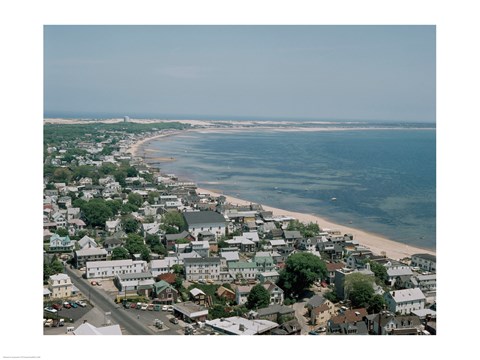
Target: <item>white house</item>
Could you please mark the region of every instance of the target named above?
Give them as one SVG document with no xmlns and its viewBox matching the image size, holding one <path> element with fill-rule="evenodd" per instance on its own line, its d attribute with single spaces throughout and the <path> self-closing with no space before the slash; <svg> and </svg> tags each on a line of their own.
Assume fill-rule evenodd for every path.
<svg viewBox="0 0 480 360">
<path fill-rule="evenodd" d="M 58 274 L 50 276 L 48 280 L 48 289 L 50 290 L 52 298 L 66 298 L 72 296 L 73 286 L 70 277 L 66 274 L 60 273 L 62 274 Z"/>
<path fill-rule="evenodd" d="M 141 260 L 135 261 L 130 259 L 126 260 L 95 261 L 86 263 L 86 278 L 100 278 L 113 277 L 118 274 L 126 274 L 146 272 L 147 270 L 147 263 Z"/>
<path fill-rule="evenodd" d="M 385 293 L 384 297 L 388 307 L 388 310 L 394 313 L 398 312 L 402 314 L 408 314 L 416 310 L 424 309 L 426 300 L 425 296 L 422 291 L 418 288 L 411 289 L 397 290 Z"/>
<path fill-rule="evenodd" d="M 215 280 L 219 280 L 220 270 L 221 266 L 221 262 L 219 257 L 211 257 L 207 258 L 184 258 L 184 264 L 186 280 L 194 280 L 194 281 L 202 279 L 202 280 L 209 279 Z"/>
<path fill-rule="evenodd" d="M 106 231 L 110 234 L 112 234 L 116 232 L 121 230 L 121 224 L 120 219 L 116 219 L 112 221 L 106 221 Z"/>
<path fill-rule="evenodd" d="M 434 272 L 436 271 L 436 256 L 428 254 L 414 254 L 411 258 L 411 266 L 414 267 L 418 267 L 425 271 L 429 271 Z"/>
<path fill-rule="evenodd" d="M 149 267 L 153 277 L 155 277 L 159 275 L 168 273 L 172 272 L 172 266 L 176 264 L 180 264 L 182 262 L 176 257 L 167 257 L 163 259 L 153 260 L 151 260 Z"/>
<path fill-rule="evenodd" d="M 107 261 L 107 251 L 102 248 L 83 248 L 85 249 L 78 250 L 74 252 L 74 261 L 78 269 L 85 266 L 87 262 L 98 261 Z"/>
<path fill-rule="evenodd" d="M 98 246 L 95 240 L 86 235 L 83 237 L 77 242 L 80 247 L 80 248 L 84 249 L 85 248 L 97 248 Z"/>
<path fill-rule="evenodd" d="M 140 272 L 142 273 L 122 274 L 117 274 L 115 278 L 115 283 L 120 292 L 126 289 L 131 290 L 137 290 L 139 285 L 153 285 L 155 282 L 151 273 L 149 272 Z"/>
</svg>

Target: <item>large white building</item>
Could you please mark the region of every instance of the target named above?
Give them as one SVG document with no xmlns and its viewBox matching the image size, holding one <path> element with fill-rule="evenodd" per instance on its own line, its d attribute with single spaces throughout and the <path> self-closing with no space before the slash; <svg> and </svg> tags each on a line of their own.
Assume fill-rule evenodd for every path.
<svg viewBox="0 0 480 360">
<path fill-rule="evenodd" d="M 183 263 L 182 262 L 179 258 L 175 257 L 167 257 L 163 259 L 151 260 L 151 261 L 149 265 L 150 271 L 153 277 L 164 274 L 168 273 L 173 272 L 172 267 L 172 266 L 177 264 L 181 265 Z"/>
<path fill-rule="evenodd" d="M 411 258 L 411 266 L 414 267 L 418 267 L 425 271 L 434 272 L 436 271 L 436 256 L 429 254 L 414 254 Z"/>
<path fill-rule="evenodd" d="M 219 280 L 220 271 L 221 267 L 221 260 L 219 257 L 211 258 L 186 258 L 184 261 L 185 274 L 188 281 L 193 280 L 195 281 L 200 280 L 212 279 L 213 280 Z"/>
<path fill-rule="evenodd" d="M 388 310 L 394 313 L 398 312 L 401 314 L 409 314 L 414 311 L 424 309 L 426 300 L 426 298 L 422 291 L 418 288 L 411 289 L 397 290 L 385 293 L 384 297 L 387 304 Z"/>
<path fill-rule="evenodd" d="M 62 274 L 58 274 L 50 276 L 48 282 L 48 289 L 50 290 L 52 298 L 64 298 L 72 296 L 73 285 L 69 276 L 66 274 L 60 273 Z"/>
<path fill-rule="evenodd" d="M 106 261 L 107 257 L 107 250 L 100 248 L 87 248 L 79 250 L 74 252 L 74 259 L 77 269 L 85 266 L 87 262 L 96 261 Z"/>
<path fill-rule="evenodd" d="M 231 317 L 227 318 L 223 318 L 211 320 L 207 320 L 206 323 L 207 326 L 220 333 L 228 335 L 251 335 L 268 334 L 272 330 L 280 326 L 276 323 L 268 320 L 258 320 L 260 319 L 251 320 L 240 317 Z"/>
<path fill-rule="evenodd" d="M 99 278 L 114 277 L 119 274 L 128 274 L 146 272 L 147 270 L 147 263 L 141 260 L 135 261 L 130 259 L 126 260 L 95 261 L 86 263 L 86 278 Z"/>
<path fill-rule="evenodd" d="M 219 213 L 212 211 L 196 211 L 192 212 L 188 212 L 182 213 L 188 226 L 188 230 L 196 239 L 200 232 L 208 231 L 215 235 L 216 239 L 226 234 L 226 221 L 223 215 Z"/>
</svg>

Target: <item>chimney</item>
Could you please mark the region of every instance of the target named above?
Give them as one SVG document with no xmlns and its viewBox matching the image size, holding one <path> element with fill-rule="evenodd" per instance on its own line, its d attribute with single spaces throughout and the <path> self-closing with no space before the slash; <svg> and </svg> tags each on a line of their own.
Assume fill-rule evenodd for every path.
<svg viewBox="0 0 480 360">
<path fill-rule="evenodd" d="M 243 332 L 245 331 L 245 328 L 243 324 L 239 324 L 239 330 Z"/>
</svg>

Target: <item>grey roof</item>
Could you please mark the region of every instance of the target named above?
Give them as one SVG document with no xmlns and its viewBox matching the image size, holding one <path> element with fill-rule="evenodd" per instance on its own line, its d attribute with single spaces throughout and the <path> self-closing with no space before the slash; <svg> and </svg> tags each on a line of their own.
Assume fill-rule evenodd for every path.
<svg viewBox="0 0 480 360">
<path fill-rule="evenodd" d="M 180 239 L 185 238 L 190 235 L 190 233 L 186 231 L 182 231 L 181 233 L 175 234 L 166 234 L 165 237 L 167 241 L 177 240 Z"/>
<path fill-rule="evenodd" d="M 284 237 L 287 239 L 291 238 L 292 239 L 298 238 L 302 238 L 300 231 L 291 231 L 285 230 L 284 233 Z"/>
<path fill-rule="evenodd" d="M 224 216 L 216 212 L 212 211 L 199 211 L 195 212 L 187 212 L 183 213 L 185 219 L 188 225 L 191 226 L 198 224 L 215 223 L 226 223 Z"/>
<path fill-rule="evenodd" d="M 318 295 L 314 295 L 307 303 L 307 306 L 315 308 L 325 303 L 326 299 L 322 296 L 317 294 Z"/>
<path fill-rule="evenodd" d="M 418 254 L 413 254 L 412 257 L 418 257 L 429 261 L 436 262 L 436 256 L 430 254 L 424 253 L 420 253 Z"/>
<path fill-rule="evenodd" d="M 149 272 L 144 272 L 140 273 L 135 273 L 123 274 L 119 274 L 118 277 L 122 280 L 128 280 L 132 279 L 143 278 L 147 279 L 149 278 L 153 278 L 153 275 Z"/>
<path fill-rule="evenodd" d="M 202 264 L 206 263 L 217 264 L 217 263 L 220 264 L 220 258 L 218 257 L 211 257 L 207 258 L 185 258 L 184 261 L 185 265 L 190 264 Z"/>
<path fill-rule="evenodd" d="M 123 240 L 119 238 L 112 237 L 108 237 L 104 242 L 104 245 L 119 245 L 123 243 Z"/>
<path fill-rule="evenodd" d="M 274 314 L 284 315 L 293 313 L 296 311 L 292 308 L 284 305 L 274 304 L 276 305 L 271 305 L 265 308 L 258 309 L 257 312 L 259 317 L 266 316 Z"/>
</svg>

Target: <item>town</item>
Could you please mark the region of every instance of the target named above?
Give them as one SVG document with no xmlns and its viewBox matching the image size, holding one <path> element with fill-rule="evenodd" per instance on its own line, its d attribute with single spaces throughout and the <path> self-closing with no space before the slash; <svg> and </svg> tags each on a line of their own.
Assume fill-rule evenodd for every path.
<svg viewBox="0 0 480 360">
<path fill-rule="evenodd" d="M 167 136 L 186 130 L 190 125 L 175 122 L 133 123 L 126 117 L 124 121 L 112 124 L 96 122 L 81 124 L 44 124 L 43 244 L 43 281 L 44 335 L 109 335 L 436 335 L 436 256 L 422 252 L 402 259 L 391 259 L 384 253 L 376 254 L 349 234 L 314 223 L 303 223 L 292 217 L 267 211 L 259 203 L 237 204 L 228 201 L 226 196 L 200 191 L 195 183 L 161 171 L 161 160 L 132 154 L 130 150 L 135 143 L 153 136 Z"/>
</svg>

